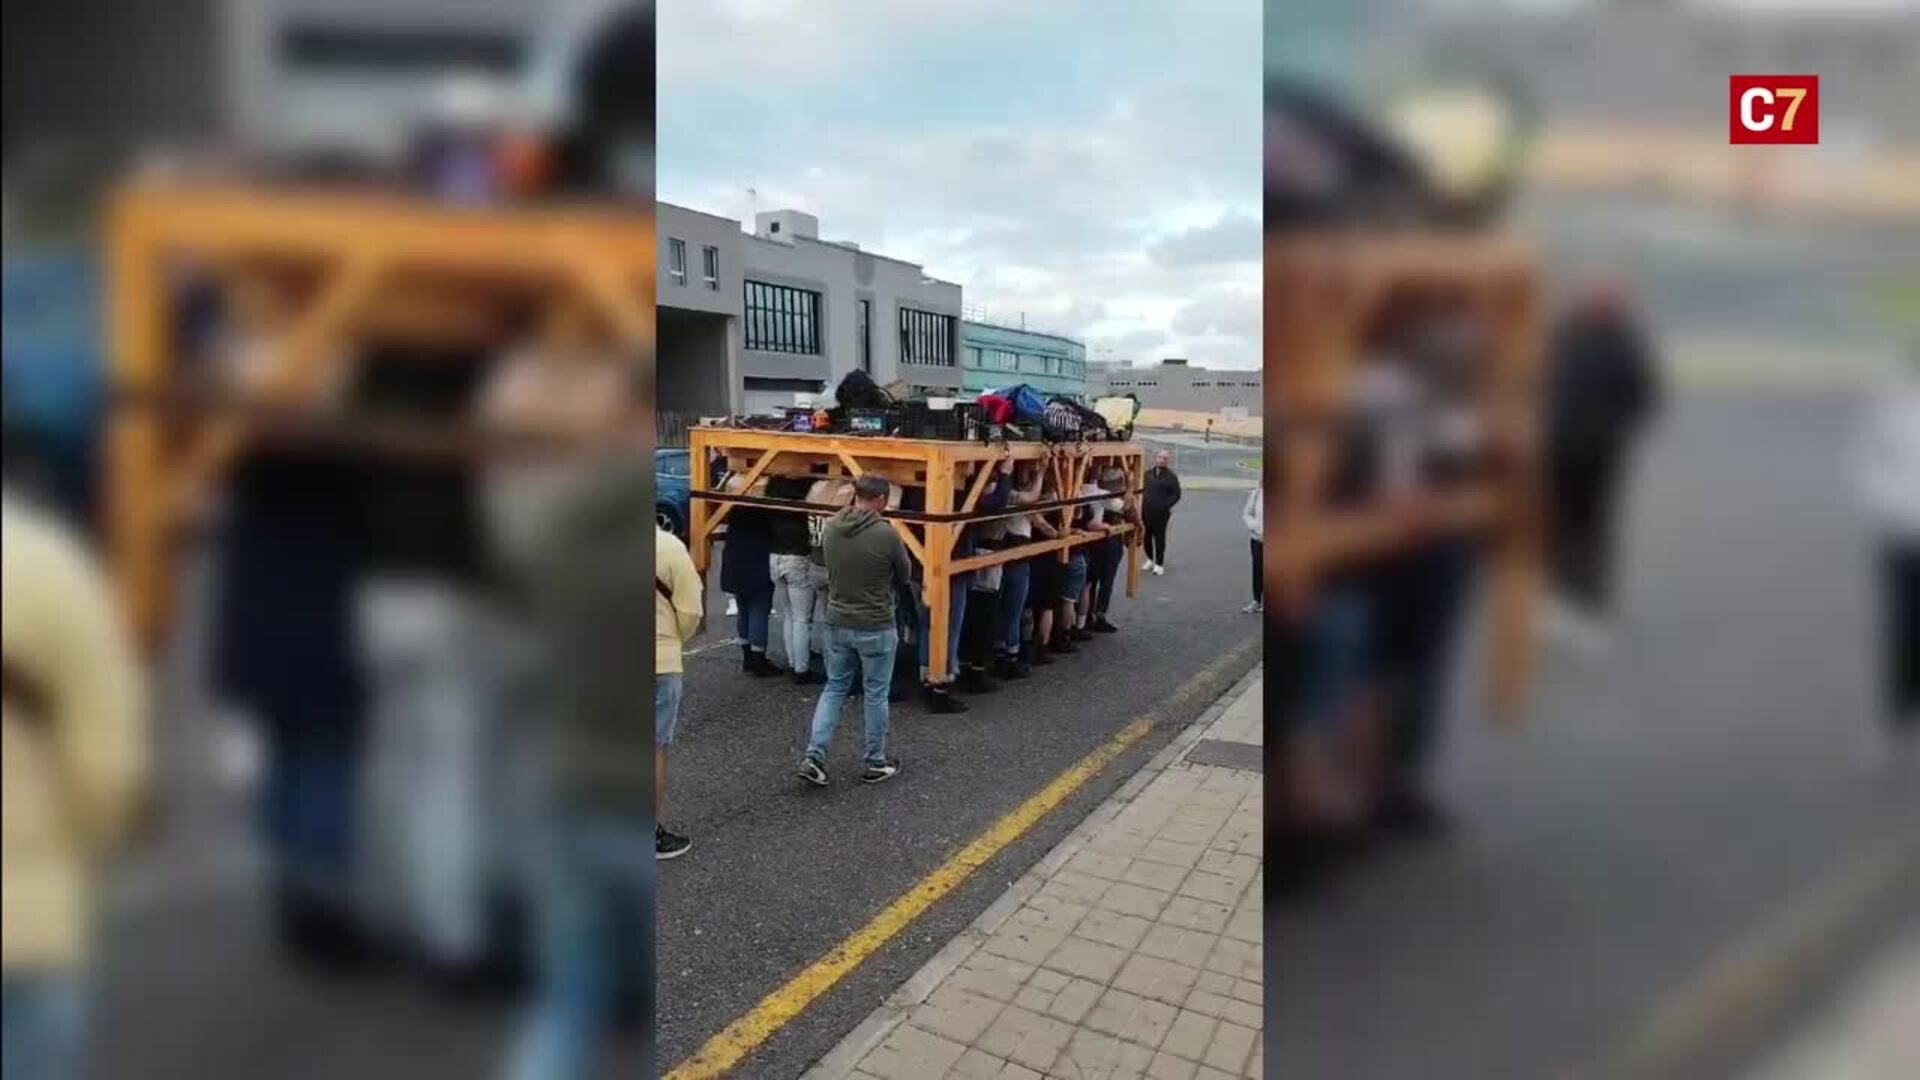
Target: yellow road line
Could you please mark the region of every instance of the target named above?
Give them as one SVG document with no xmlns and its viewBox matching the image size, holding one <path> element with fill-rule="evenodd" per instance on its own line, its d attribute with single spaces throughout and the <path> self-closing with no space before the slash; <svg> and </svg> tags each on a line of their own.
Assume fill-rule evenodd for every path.
<svg viewBox="0 0 1920 1080">
<path fill-rule="evenodd" d="M 1721 954 L 1697 976 L 1660 1000 L 1603 1061 L 1577 1075 L 1628 1078 L 1690 1075 L 1694 1061 L 1776 1012 L 1811 976 L 1838 941 L 1881 910 L 1906 910 L 1901 899 L 1920 887 L 1920 842 L 1902 833 L 1882 843 L 1799 897 Z"/>
<path fill-rule="evenodd" d="M 1186 682 L 1156 708 L 1130 722 L 1103 745 L 1059 775 L 891 903 L 862 928 L 763 999 L 754 1008 L 711 1038 L 696 1054 L 668 1071 L 664 1080 L 706 1080 L 721 1077 L 972 874 L 1152 730 L 1156 717 L 1201 692 L 1236 664 L 1245 663 L 1260 644 L 1257 639 L 1230 652 Z"/>
</svg>

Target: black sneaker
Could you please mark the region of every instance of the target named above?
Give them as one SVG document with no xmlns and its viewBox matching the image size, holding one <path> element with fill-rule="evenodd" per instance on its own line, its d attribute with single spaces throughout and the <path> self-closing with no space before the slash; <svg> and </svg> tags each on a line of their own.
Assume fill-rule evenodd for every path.
<svg viewBox="0 0 1920 1080">
<path fill-rule="evenodd" d="M 1075 628 L 1071 633 L 1071 640 L 1078 642 L 1090 642 L 1094 640 L 1094 634 L 1082 626 L 1081 628 Z"/>
<path fill-rule="evenodd" d="M 1034 649 L 1030 662 L 1030 667 L 1040 667 L 1051 666 L 1056 662 L 1050 654 L 1050 649 L 1045 647 Z"/>
<path fill-rule="evenodd" d="M 656 859 L 662 861 L 677 858 L 687 853 L 693 846 L 688 838 L 673 833 L 656 825 Z"/>
<path fill-rule="evenodd" d="M 1078 648 L 1074 645 L 1070 634 L 1062 636 L 1049 647 L 1052 653 L 1056 655 L 1071 655 L 1078 652 Z"/>
<path fill-rule="evenodd" d="M 978 695 L 992 693 L 998 690 L 998 684 L 988 677 L 983 668 L 967 667 L 961 673 L 955 687 L 961 693 Z"/>
<path fill-rule="evenodd" d="M 827 677 L 818 670 L 809 670 L 807 671 L 797 671 L 792 674 L 792 680 L 795 685 L 802 686 L 813 686 L 824 685 L 827 681 Z"/>
<path fill-rule="evenodd" d="M 882 783 L 896 776 L 900 771 L 900 765 L 898 759 L 888 759 L 884 763 L 876 765 L 870 764 L 865 767 L 861 777 L 862 784 L 877 784 Z"/>
<path fill-rule="evenodd" d="M 970 710 L 965 703 L 953 695 L 949 689 L 943 686 L 926 685 L 924 691 L 928 710 L 936 715 L 952 715 L 965 713 Z"/>
<path fill-rule="evenodd" d="M 812 785 L 818 787 L 825 787 L 829 785 L 829 778 L 823 764 L 810 757 L 804 759 L 798 770 L 798 775 Z"/>
<path fill-rule="evenodd" d="M 1119 628 L 1101 615 L 1090 624 L 1091 631 L 1101 634 L 1111 634 L 1119 632 Z"/>
</svg>

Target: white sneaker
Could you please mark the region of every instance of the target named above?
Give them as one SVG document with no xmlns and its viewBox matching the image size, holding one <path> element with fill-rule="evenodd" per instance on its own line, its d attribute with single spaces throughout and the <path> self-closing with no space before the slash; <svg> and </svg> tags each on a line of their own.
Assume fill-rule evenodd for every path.
<svg viewBox="0 0 1920 1080">
<path fill-rule="evenodd" d="M 1252 602 L 1241 608 L 1242 612 L 1250 614 L 1255 613 L 1260 613 L 1263 609 L 1262 605 L 1257 602 Z"/>
<path fill-rule="evenodd" d="M 1143 571 L 1150 573 L 1156 569 L 1155 563 L 1149 559 L 1144 559 L 1141 564 Z"/>
<path fill-rule="evenodd" d="M 1166 568 L 1162 565 L 1155 564 L 1152 568 L 1152 573 L 1157 576 L 1165 576 Z"/>
</svg>

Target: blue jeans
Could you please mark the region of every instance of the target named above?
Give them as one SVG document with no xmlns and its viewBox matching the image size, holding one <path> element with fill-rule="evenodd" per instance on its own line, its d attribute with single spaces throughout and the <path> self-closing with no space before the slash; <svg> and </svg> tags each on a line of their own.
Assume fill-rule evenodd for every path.
<svg viewBox="0 0 1920 1080">
<path fill-rule="evenodd" d="M 1302 630 L 1298 691 L 1293 714 L 1289 719 L 1294 730 L 1319 735 L 1330 734 L 1338 725 L 1345 707 L 1364 679 L 1368 668 L 1367 642 L 1372 613 L 1366 595 L 1359 590 L 1341 589 L 1327 592 L 1320 597 Z"/>
<path fill-rule="evenodd" d="M 656 729 L 656 747 L 669 747 L 673 743 L 681 710 L 684 686 L 683 675 L 678 673 L 657 673 L 655 677 L 656 687 L 655 715 Z"/>
<path fill-rule="evenodd" d="M 85 995 L 79 975 L 69 970 L 7 974 L 0 986 L 0 1036 L 5 1039 L 0 1051 L 0 1072 L 5 1080 L 80 1080 L 86 1031 Z"/>
<path fill-rule="evenodd" d="M 737 636 L 754 651 L 763 653 L 767 650 L 770 618 L 774 592 L 770 583 L 764 590 L 748 594 L 737 594 Z"/>
<path fill-rule="evenodd" d="M 893 629 L 865 630 L 829 625 L 828 681 L 814 713 L 807 756 L 816 761 L 825 762 L 843 704 L 849 698 L 856 670 L 862 673 L 864 690 L 862 706 L 864 722 L 863 761 L 870 765 L 885 763 L 889 717 L 889 693 L 899 637 Z"/>
<path fill-rule="evenodd" d="M 538 968 L 536 997 L 506 1074 L 512 1080 L 583 1080 L 590 1076 L 622 989 L 637 984 L 652 965 L 641 951 L 652 946 L 643 917 L 652 902 L 653 843 L 642 819 L 558 812 L 543 825 L 534 868 L 534 947 Z"/>
<path fill-rule="evenodd" d="M 969 600 L 971 575 L 955 575 L 950 581 L 950 610 L 948 622 L 948 652 L 947 672 L 950 677 L 958 671 L 961 635 Z M 930 667 L 930 608 L 922 604 L 919 613 L 919 640 L 918 644 L 919 664 L 922 668 Z"/>
<path fill-rule="evenodd" d="M 1087 544 L 1073 548 L 1065 569 L 1062 580 L 1062 600 L 1076 605 L 1080 603 L 1081 595 L 1087 584 L 1089 573 L 1089 562 L 1085 552 Z M 1075 614 L 1084 614 L 1077 610 Z"/>
<path fill-rule="evenodd" d="M 824 567 L 814 564 L 808 556 L 776 555 L 773 559 L 776 599 L 784 599 L 784 642 L 788 663 L 794 672 L 807 673 L 812 652 L 824 653 L 825 628 L 828 611 L 827 575 Z"/>
<path fill-rule="evenodd" d="M 1030 562 L 1024 560 L 1004 565 L 993 647 L 996 652 L 1014 656 L 1020 650 L 1022 621 L 1027 605 L 1032 569 Z"/>
</svg>

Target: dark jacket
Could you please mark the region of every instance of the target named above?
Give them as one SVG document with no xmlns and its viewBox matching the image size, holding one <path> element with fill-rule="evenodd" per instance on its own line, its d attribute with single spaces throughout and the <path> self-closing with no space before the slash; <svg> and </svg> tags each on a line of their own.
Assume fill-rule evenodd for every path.
<svg viewBox="0 0 1920 1080">
<path fill-rule="evenodd" d="M 643 816 L 650 811 L 652 728 L 649 709 L 651 666 L 635 662 L 637 643 L 651 639 L 654 614 L 653 516 L 651 463 L 635 456 L 608 463 L 557 510 L 528 580 L 545 670 L 545 740 L 553 793 L 565 805 L 596 811 Z"/>
<path fill-rule="evenodd" d="M 823 544 L 829 580 L 829 620 L 832 625 L 861 630 L 887 630 L 895 627 L 896 589 L 910 580 L 910 561 L 905 548 L 894 528 L 875 512 L 855 505 L 828 520 L 823 531 Z"/>
<path fill-rule="evenodd" d="M 770 561 L 772 550 L 772 535 L 776 514 L 770 511 L 738 505 L 725 520 L 727 528 L 721 556 L 721 587 L 724 592 L 737 596 L 757 595 L 772 588 Z"/>
<path fill-rule="evenodd" d="M 1181 486 L 1177 476 L 1171 468 L 1156 467 L 1147 472 L 1144 486 L 1143 503 L 1143 514 L 1150 516 L 1169 513 L 1180 500 L 1182 493 Z"/>
<path fill-rule="evenodd" d="M 1659 394 L 1652 353 L 1640 329 L 1626 317 L 1581 312 L 1568 319 L 1558 328 L 1552 343 L 1548 409 L 1549 437 L 1556 453 L 1607 451 L 1623 445 L 1657 411 Z"/>
<path fill-rule="evenodd" d="M 771 525 L 770 552 L 776 555 L 810 555 L 814 550 L 808 516 L 802 513 L 774 511 Z M 775 477 L 769 481 L 767 491 L 769 498 L 806 501 L 814 482 L 805 478 Z"/>
</svg>

